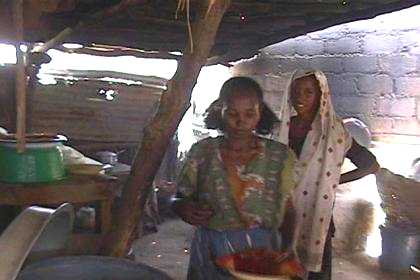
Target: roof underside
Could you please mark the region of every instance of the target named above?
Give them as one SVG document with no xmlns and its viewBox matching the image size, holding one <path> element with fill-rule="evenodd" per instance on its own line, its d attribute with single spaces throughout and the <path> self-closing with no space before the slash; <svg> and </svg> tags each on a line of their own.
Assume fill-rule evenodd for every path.
<svg viewBox="0 0 420 280">
<path fill-rule="evenodd" d="M 226 62 L 252 56 L 261 48 L 287 39 L 342 23 L 363 19 L 371 18 L 377 15 L 399 10 L 420 4 L 420 0 L 407 0 L 403 1 L 391 0 L 261 0 L 257 1 L 243 0 L 232 0 L 231 6 L 223 18 L 216 41 L 211 54 L 211 63 Z M 100 45 L 123 46 L 132 49 L 118 48 L 120 54 L 128 53 L 165 58 L 172 57 L 168 52 L 182 52 L 188 39 L 186 12 L 180 12 L 177 20 L 175 16 L 178 0 L 137 0 L 135 5 L 131 5 L 128 9 L 80 30 L 67 38 L 66 42 L 80 43 L 85 46 Z M 26 42 L 36 42 L 49 40 L 66 27 L 71 27 L 95 13 L 117 4 L 121 0 L 24 0 L 25 38 Z M 0 15 L 0 41 L 10 41 L 13 37 L 13 27 L 10 8 L 5 5 L 13 1 L 2 1 Z M 190 0 L 190 19 L 194 21 L 196 2 L 205 0 Z M 145 53 L 137 50 L 154 51 Z M 95 48 L 89 50 L 95 52 Z"/>
</svg>

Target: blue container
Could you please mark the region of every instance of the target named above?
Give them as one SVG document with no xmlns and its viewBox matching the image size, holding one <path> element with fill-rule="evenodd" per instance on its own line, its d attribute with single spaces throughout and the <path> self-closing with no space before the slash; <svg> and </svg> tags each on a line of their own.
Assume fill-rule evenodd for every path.
<svg viewBox="0 0 420 280">
<path fill-rule="evenodd" d="M 400 273 L 409 273 L 413 265 L 419 266 L 420 250 L 420 230 L 404 229 L 391 226 L 385 226 L 381 225 L 380 228 L 382 239 L 382 254 L 379 259 L 381 268 L 384 270 Z"/>
</svg>

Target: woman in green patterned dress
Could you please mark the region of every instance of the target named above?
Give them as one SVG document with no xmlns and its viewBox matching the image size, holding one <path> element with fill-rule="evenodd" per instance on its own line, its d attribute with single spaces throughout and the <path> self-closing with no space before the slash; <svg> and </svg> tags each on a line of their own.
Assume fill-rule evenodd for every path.
<svg viewBox="0 0 420 280">
<path fill-rule="evenodd" d="M 188 155 L 178 180 L 178 194 L 173 206 L 175 211 L 185 222 L 197 227 L 192 243 L 188 279 L 198 280 L 203 279 L 231 279 L 229 273 L 217 267 L 214 262 L 215 258 L 249 249 L 260 248 L 272 250 L 280 250 L 281 242 L 279 231 L 286 213 L 293 213 L 291 204 L 291 194 L 294 187 L 294 164 L 295 158 L 293 152 L 285 145 L 261 136 L 271 133 L 274 123 L 278 121 L 275 115 L 264 102 L 261 87 L 253 80 L 246 77 L 234 77 L 225 82 L 220 92 L 219 98 L 209 107 L 205 121 L 207 128 L 220 130 L 221 136 L 214 138 L 206 138 L 193 145 Z"/>
</svg>

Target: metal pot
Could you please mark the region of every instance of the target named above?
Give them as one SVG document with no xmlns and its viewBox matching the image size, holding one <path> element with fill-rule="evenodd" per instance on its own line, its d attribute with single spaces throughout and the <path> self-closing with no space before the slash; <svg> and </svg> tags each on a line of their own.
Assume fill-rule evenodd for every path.
<svg viewBox="0 0 420 280">
<path fill-rule="evenodd" d="M 0 237 L 0 251 L 2 255 L 0 262 L 0 279 L 17 280 L 71 280 L 75 279 L 94 280 L 114 279 L 123 280 L 172 280 L 167 274 L 159 270 L 143 264 L 123 259 L 100 256 L 81 256 L 44 258 L 51 252 L 62 252 L 70 238 L 74 217 L 73 207 L 67 203 L 55 210 L 36 206 L 25 209 L 9 226 Z M 39 261 L 33 260 L 42 256 L 43 259 Z M 29 264 L 28 258 L 34 257 Z M 25 268 L 21 270 L 25 261 Z"/>
<path fill-rule="evenodd" d="M 16 143 L 15 141 L 4 140 L 0 142 L 0 181 L 8 183 L 28 183 L 49 182 L 62 179 L 65 177 L 65 170 L 63 162 L 63 156 L 59 146 L 63 144 L 59 141 L 47 142 L 39 142 L 26 144 L 26 148 L 24 152 L 20 154 L 17 150 Z"/>
<path fill-rule="evenodd" d="M 98 156 L 100 161 L 105 164 L 109 164 L 114 165 L 118 162 L 118 155 L 119 154 L 108 151 L 100 151 L 102 152 L 98 152 L 97 155 Z"/>
<path fill-rule="evenodd" d="M 65 249 L 71 233 L 74 219 L 74 212 L 73 207 L 69 204 L 62 204 L 58 209 L 53 209 L 35 206 L 27 208 L 19 214 L 0 236 L 0 251 L 2 255 L 0 262 L 0 279 L 14 280 L 18 274 L 26 259 L 35 259 L 44 256 L 50 256 Z"/>
<path fill-rule="evenodd" d="M 420 232 L 414 228 L 410 229 L 404 229 L 393 226 L 385 226 L 381 225 L 380 228 L 382 240 L 382 254 L 379 259 L 379 262 L 382 269 L 386 271 L 390 271 L 398 273 L 409 273 L 413 266 L 419 266 L 420 248 Z"/>
</svg>

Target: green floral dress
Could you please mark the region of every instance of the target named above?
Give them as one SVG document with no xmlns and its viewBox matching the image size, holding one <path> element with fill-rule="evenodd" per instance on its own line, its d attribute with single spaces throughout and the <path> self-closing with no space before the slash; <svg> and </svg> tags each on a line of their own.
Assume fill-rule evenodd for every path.
<svg viewBox="0 0 420 280">
<path fill-rule="evenodd" d="M 181 199 L 195 201 L 212 209 L 214 213 L 207 226 L 198 228 L 195 235 L 192 246 L 189 273 L 189 279 L 229 279 L 229 277 L 220 272 L 213 262 L 215 257 L 252 247 L 270 247 L 273 232 L 278 233 L 277 229 L 282 223 L 286 201 L 291 196 L 294 185 L 294 167 L 295 157 L 293 152 L 285 145 L 275 141 L 260 137 L 258 141 L 260 147 L 258 155 L 245 165 L 236 166 L 237 177 L 244 187 L 240 206 L 234 191 L 237 186 L 233 186 L 221 153 L 220 146 L 223 140 L 223 136 L 215 138 L 207 138 L 196 143 L 191 149 L 179 176 L 178 185 L 178 195 Z"/>
</svg>

